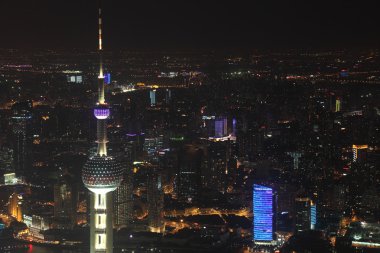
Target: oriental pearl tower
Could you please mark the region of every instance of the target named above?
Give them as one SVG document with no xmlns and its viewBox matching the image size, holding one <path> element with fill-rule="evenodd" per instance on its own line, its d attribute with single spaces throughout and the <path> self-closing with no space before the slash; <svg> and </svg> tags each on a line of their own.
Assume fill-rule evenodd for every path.
<svg viewBox="0 0 380 253">
<path fill-rule="evenodd" d="M 85 164 L 82 173 L 82 178 L 84 185 L 90 190 L 90 203 L 88 207 L 90 211 L 90 253 L 113 253 L 113 247 L 112 204 L 112 193 L 119 185 L 122 179 L 123 170 L 121 165 L 114 157 L 107 155 L 107 127 L 106 123 L 107 119 L 110 115 L 110 110 L 105 100 L 105 93 L 102 54 L 102 13 L 100 1 L 99 2 L 99 48 L 98 46 L 99 60 L 98 91 L 98 99 L 95 107 L 93 111 L 97 121 L 97 152 L 94 156 L 90 156 L 88 160 Z"/>
</svg>

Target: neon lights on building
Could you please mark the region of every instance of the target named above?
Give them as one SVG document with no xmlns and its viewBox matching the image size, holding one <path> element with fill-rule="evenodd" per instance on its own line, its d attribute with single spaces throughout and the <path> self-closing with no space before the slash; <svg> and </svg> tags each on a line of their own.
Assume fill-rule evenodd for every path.
<svg viewBox="0 0 380 253">
<path fill-rule="evenodd" d="M 314 203 L 312 203 L 310 208 L 311 218 L 311 227 L 310 227 L 312 230 L 316 228 L 315 227 L 317 222 L 317 213 L 316 204 Z"/>
<path fill-rule="evenodd" d="M 94 110 L 94 116 L 98 119 L 106 119 L 108 118 L 110 114 L 110 110 L 107 108 L 97 108 L 95 109 Z"/>
<path fill-rule="evenodd" d="M 273 189 L 260 185 L 254 184 L 253 195 L 253 213 L 254 217 L 253 224 L 254 242 L 271 242 L 273 239 L 273 218 L 274 213 L 273 206 Z"/>
<path fill-rule="evenodd" d="M 368 145 L 352 145 L 353 157 L 353 161 L 356 162 L 359 156 L 359 154 L 358 156 L 359 150 L 363 150 L 368 149 Z"/>
</svg>

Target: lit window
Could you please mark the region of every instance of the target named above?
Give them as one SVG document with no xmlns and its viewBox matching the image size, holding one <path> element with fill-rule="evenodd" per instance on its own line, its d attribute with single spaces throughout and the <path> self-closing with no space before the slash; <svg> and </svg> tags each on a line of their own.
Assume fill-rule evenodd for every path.
<svg viewBox="0 0 380 253">
<path fill-rule="evenodd" d="M 99 250 L 100 249 L 106 249 L 106 234 L 97 234 L 97 241 L 95 247 L 95 249 Z"/>
<path fill-rule="evenodd" d="M 106 209 L 106 194 L 100 194 L 96 193 L 95 196 L 95 209 Z"/>
<path fill-rule="evenodd" d="M 106 227 L 106 214 L 97 214 L 97 218 L 96 227 L 98 229 L 105 229 Z"/>
</svg>

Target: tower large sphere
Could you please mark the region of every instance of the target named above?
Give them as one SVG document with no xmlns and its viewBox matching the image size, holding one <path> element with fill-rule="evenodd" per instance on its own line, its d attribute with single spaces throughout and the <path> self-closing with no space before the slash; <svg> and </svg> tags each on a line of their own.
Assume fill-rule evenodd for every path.
<svg viewBox="0 0 380 253">
<path fill-rule="evenodd" d="M 122 179 L 123 170 L 121 164 L 114 157 L 110 156 L 102 156 L 96 155 L 89 158 L 89 159 L 84 166 L 82 176 L 82 180 L 86 187 L 91 191 L 97 193 L 104 193 L 109 192 L 115 190 L 119 186 Z"/>
</svg>

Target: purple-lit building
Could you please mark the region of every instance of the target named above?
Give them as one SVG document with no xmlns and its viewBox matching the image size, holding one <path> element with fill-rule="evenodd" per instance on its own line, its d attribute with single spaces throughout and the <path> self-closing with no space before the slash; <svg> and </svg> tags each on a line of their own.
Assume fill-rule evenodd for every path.
<svg viewBox="0 0 380 253">
<path fill-rule="evenodd" d="M 227 123 L 227 117 L 219 117 L 215 119 L 215 137 L 219 138 L 222 137 L 226 136 L 228 132 Z"/>
</svg>

